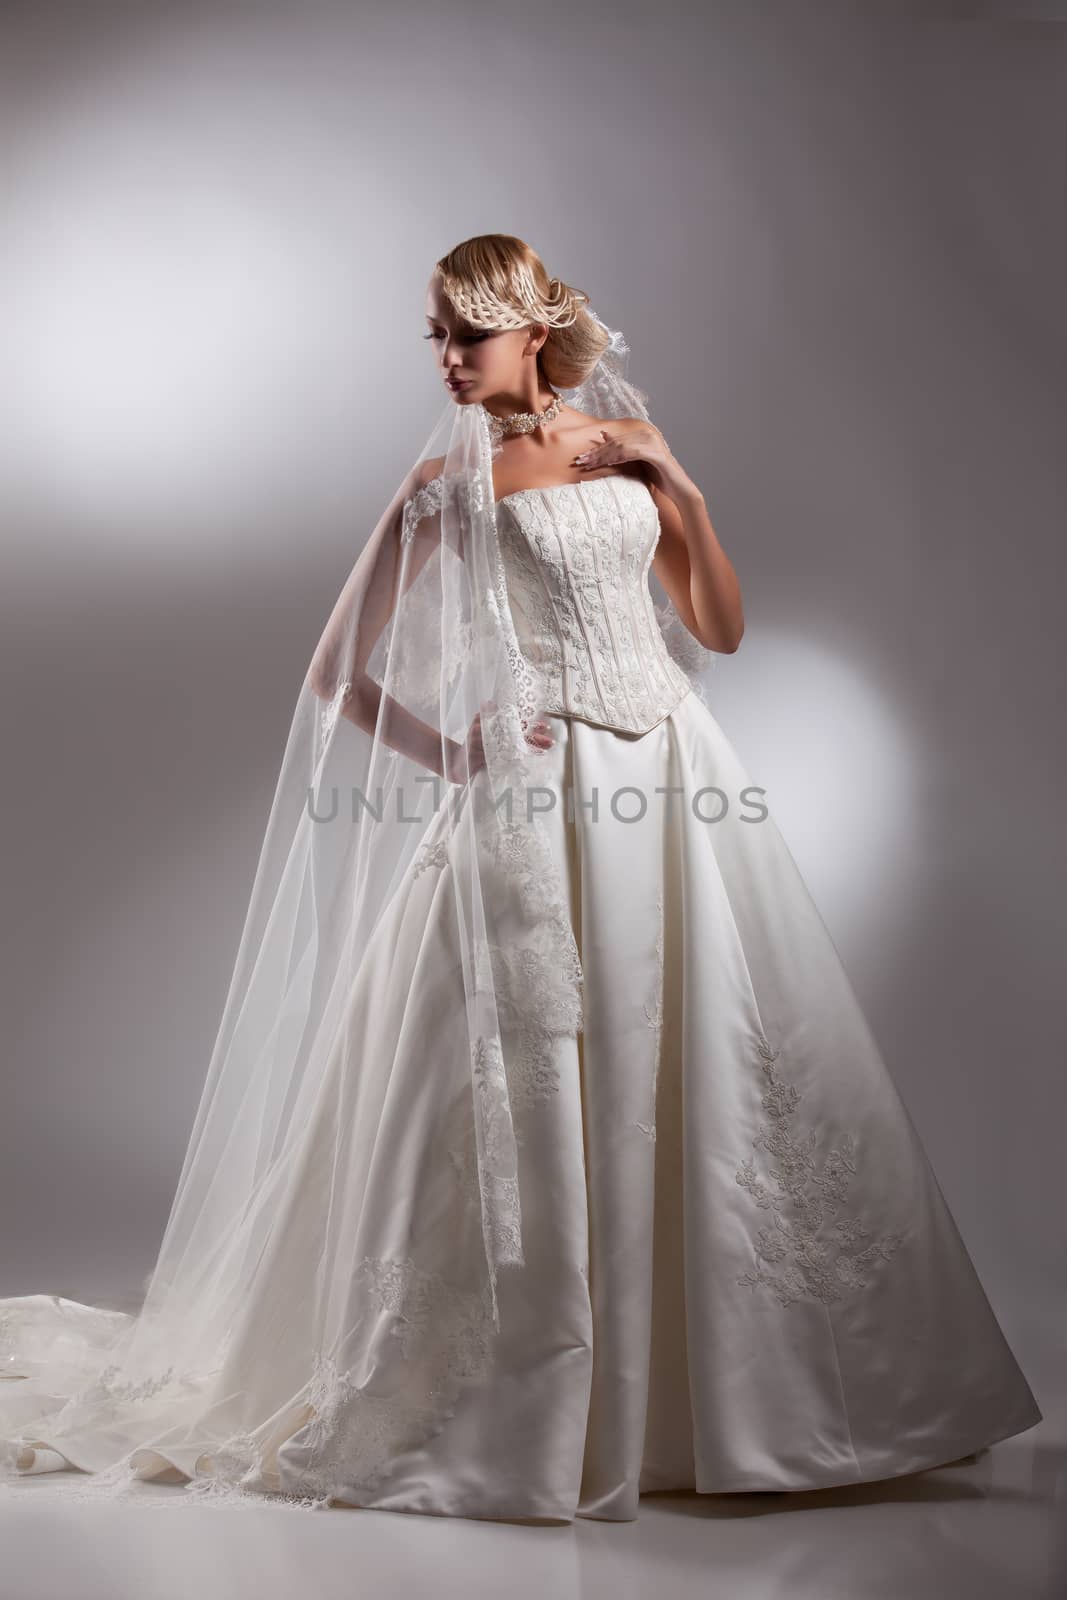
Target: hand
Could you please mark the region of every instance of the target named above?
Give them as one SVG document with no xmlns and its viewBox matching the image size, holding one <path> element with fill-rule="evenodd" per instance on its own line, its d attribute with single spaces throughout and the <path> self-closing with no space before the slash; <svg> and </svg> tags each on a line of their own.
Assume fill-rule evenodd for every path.
<svg viewBox="0 0 1067 1600">
<path fill-rule="evenodd" d="M 462 743 L 451 742 L 448 751 L 446 777 L 451 782 L 462 785 L 474 778 L 479 771 L 485 769 L 486 763 L 481 724 L 481 711 L 473 719 L 465 739 Z"/>
<path fill-rule="evenodd" d="M 540 719 L 532 725 L 526 736 L 526 742 L 539 750 L 551 748 L 554 743 L 554 739 L 551 733 L 549 725 L 544 719 Z"/>
<path fill-rule="evenodd" d="M 474 718 L 464 743 L 451 742 L 448 754 L 446 778 L 450 781 L 460 785 L 464 784 L 486 766 L 486 762 L 481 724 L 481 711 Z M 526 742 L 539 750 L 550 748 L 554 743 L 548 724 L 544 719 L 539 719 L 526 735 Z"/>
<path fill-rule="evenodd" d="M 583 470 L 590 470 L 621 466 L 631 463 L 645 467 L 661 486 L 680 470 L 661 432 L 652 423 L 644 423 L 613 437 L 607 429 L 600 429 L 600 440 L 594 440 L 590 447 L 574 458 L 571 464 Z"/>
</svg>

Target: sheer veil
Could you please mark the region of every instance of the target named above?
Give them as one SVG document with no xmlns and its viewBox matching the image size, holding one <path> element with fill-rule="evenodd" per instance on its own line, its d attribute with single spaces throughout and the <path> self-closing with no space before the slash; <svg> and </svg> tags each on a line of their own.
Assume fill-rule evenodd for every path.
<svg viewBox="0 0 1067 1600">
<path fill-rule="evenodd" d="M 499 1273 L 524 1265 L 519 1161 L 523 1111 L 549 1090 L 545 1064 L 556 1038 L 582 1029 L 582 967 L 549 848 L 527 790 L 537 784 L 537 752 L 527 737 L 543 708 L 542 682 L 518 649 L 498 540 L 492 469 L 495 445 L 483 407 L 449 402 L 355 561 L 300 686 L 219 1030 L 165 1232 L 140 1310 L 134 1315 L 40 1293 L 0 1301 L 0 1476 L 73 1468 L 78 1493 L 119 1493 L 137 1478 L 183 1473 L 186 1494 L 242 1498 L 269 1493 L 306 1507 L 361 1497 L 392 1459 L 445 1427 L 462 1387 L 486 1371 L 500 1326 Z M 646 397 L 627 380 L 627 342 L 614 331 L 593 373 L 564 399 L 596 417 L 648 416 Z M 698 689 L 711 657 L 689 634 L 669 601 L 655 608 L 668 648 Z M 420 937 L 435 959 L 390 980 L 390 952 Z M 403 1193 L 387 1177 L 398 1161 L 419 1180 Z M 410 1115 L 425 1096 L 433 1116 Z"/>
</svg>

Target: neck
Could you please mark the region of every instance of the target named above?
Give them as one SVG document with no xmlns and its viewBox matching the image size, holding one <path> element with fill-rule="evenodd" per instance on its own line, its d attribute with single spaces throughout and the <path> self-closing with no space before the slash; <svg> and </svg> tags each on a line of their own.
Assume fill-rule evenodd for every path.
<svg viewBox="0 0 1067 1600">
<path fill-rule="evenodd" d="M 505 421 L 510 417 L 518 414 L 539 413 L 547 409 L 552 405 L 554 397 L 551 391 L 546 390 L 527 396 L 495 396 L 484 403 L 484 408 L 500 421 Z"/>
</svg>

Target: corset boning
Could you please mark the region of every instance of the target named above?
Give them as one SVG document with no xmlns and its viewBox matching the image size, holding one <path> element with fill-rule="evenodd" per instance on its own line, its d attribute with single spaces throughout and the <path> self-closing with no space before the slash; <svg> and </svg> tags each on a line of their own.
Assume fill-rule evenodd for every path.
<svg viewBox="0 0 1067 1600">
<path fill-rule="evenodd" d="M 596 724 L 639 733 L 648 731 L 669 714 L 692 688 L 689 678 L 668 652 L 654 609 L 647 577 L 661 529 L 656 505 L 647 487 L 634 477 L 614 476 L 518 491 L 497 501 L 497 519 L 511 608 L 520 649 L 548 684 L 546 711 L 574 716 Z"/>
</svg>

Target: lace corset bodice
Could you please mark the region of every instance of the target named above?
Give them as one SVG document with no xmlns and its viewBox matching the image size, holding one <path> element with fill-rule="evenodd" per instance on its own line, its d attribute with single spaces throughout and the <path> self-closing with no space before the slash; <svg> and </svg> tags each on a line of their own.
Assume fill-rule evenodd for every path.
<svg viewBox="0 0 1067 1600">
<path fill-rule="evenodd" d="M 627 475 L 612 476 L 520 490 L 497 500 L 498 529 L 519 648 L 548 680 L 550 695 L 544 709 L 622 730 L 645 733 L 668 715 L 691 689 L 691 681 L 669 653 L 655 613 L 647 576 L 660 532 L 656 504 L 644 483 Z"/>
</svg>

